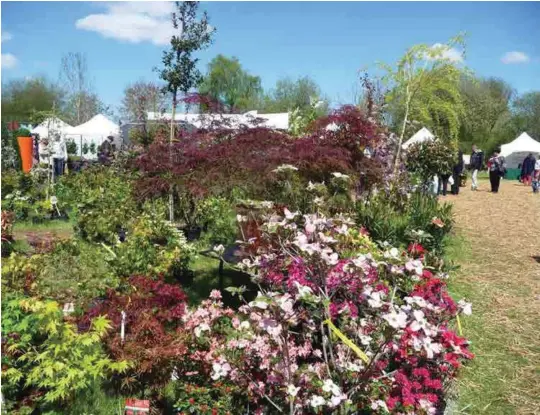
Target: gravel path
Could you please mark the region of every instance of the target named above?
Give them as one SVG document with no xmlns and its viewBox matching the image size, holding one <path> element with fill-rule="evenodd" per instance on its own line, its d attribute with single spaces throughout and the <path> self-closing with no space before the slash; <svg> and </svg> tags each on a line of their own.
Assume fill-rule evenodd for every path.
<svg viewBox="0 0 540 415">
<path fill-rule="evenodd" d="M 464 369 L 460 385 L 459 413 L 480 414 L 540 414 L 540 194 L 533 194 L 531 187 L 526 187 L 516 181 L 503 181 L 498 194 L 490 194 L 488 181 L 481 181 L 480 191 L 473 192 L 468 188 L 462 188 L 459 196 L 445 196 L 442 200 L 453 203 L 458 233 L 466 239 L 465 245 L 458 260 L 461 266 L 450 287 L 459 296 L 464 296 L 473 302 L 473 316 L 464 320 L 464 334 L 472 340 L 477 359 Z"/>
</svg>

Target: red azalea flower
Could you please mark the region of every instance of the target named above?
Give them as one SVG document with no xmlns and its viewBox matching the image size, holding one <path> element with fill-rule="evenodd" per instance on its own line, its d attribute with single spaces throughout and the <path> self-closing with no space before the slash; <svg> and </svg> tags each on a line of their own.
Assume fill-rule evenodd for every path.
<svg viewBox="0 0 540 415">
<path fill-rule="evenodd" d="M 410 243 L 407 249 L 407 250 L 414 258 L 422 257 L 425 252 L 425 250 L 421 244 L 415 242 L 411 243 Z"/>
<path fill-rule="evenodd" d="M 446 225 L 445 224 L 440 218 L 434 217 L 432 220 L 432 224 L 440 228 L 442 228 Z"/>
</svg>

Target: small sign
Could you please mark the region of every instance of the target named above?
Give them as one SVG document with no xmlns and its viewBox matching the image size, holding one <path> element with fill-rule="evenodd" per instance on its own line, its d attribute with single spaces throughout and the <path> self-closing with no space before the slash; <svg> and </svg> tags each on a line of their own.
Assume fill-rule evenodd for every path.
<svg viewBox="0 0 540 415">
<path fill-rule="evenodd" d="M 63 307 L 63 314 L 66 316 L 73 313 L 75 311 L 73 303 L 65 303 Z"/>
<path fill-rule="evenodd" d="M 51 196 L 50 199 L 51 204 L 56 205 L 58 202 L 58 200 L 56 196 Z"/>
<path fill-rule="evenodd" d="M 125 410 L 125 415 L 135 415 L 149 413 L 150 411 L 150 400 L 126 399 Z"/>
</svg>

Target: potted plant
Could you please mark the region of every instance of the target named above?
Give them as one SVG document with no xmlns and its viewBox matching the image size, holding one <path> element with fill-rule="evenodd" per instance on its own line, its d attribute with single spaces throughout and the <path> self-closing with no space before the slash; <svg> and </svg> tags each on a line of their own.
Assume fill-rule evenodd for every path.
<svg viewBox="0 0 540 415">
<path fill-rule="evenodd" d="M 80 170 L 82 162 L 81 160 L 82 156 L 77 156 L 77 144 L 72 140 L 68 140 L 66 143 L 66 148 L 68 155 L 68 170 L 75 172 Z M 82 150 L 84 151 L 84 145 Z"/>
<path fill-rule="evenodd" d="M 82 149 L 82 151 L 83 155 L 87 155 L 89 152 L 89 147 L 88 143 L 84 143 Z"/>
<path fill-rule="evenodd" d="M 22 162 L 22 170 L 26 173 L 30 172 L 32 167 L 33 153 L 33 139 L 29 130 L 24 128 L 20 128 L 20 129 L 16 131 L 16 135 Z"/>
</svg>

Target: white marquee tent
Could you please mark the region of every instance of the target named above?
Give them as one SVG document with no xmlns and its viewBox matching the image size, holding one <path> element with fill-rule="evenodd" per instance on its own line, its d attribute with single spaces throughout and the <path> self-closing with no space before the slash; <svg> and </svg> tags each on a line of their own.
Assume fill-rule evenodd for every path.
<svg viewBox="0 0 540 415">
<path fill-rule="evenodd" d="M 175 114 L 175 120 L 187 122 L 197 128 L 209 127 L 214 123 L 218 123 L 223 122 L 232 128 L 237 128 L 244 125 L 249 127 L 255 124 L 259 126 L 276 129 L 285 130 L 289 128 L 289 113 L 260 114 L 256 111 L 250 111 L 244 114 L 207 114 L 179 113 Z M 168 113 L 163 114 L 152 112 L 147 112 L 148 121 L 166 120 L 170 120 L 172 114 Z"/>
<path fill-rule="evenodd" d="M 435 139 L 435 136 L 426 128 L 424 127 L 421 129 L 413 135 L 410 139 L 405 142 L 402 146 L 403 149 L 407 149 L 410 145 L 427 141 L 431 141 L 431 140 Z"/>
<path fill-rule="evenodd" d="M 48 118 L 31 130 L 31 134 L 38 134 L 40 138 L 49 138 L 49 132 L 57 132 L 63 135 L 67 133 L 69 129 L 74 128 L 62 120 L 58 118 L 52 118 Z"/>
<path fill-rule="evenodd" d="M 525 158 L 529 153 L 533 153 L 537 159 L 540 155 L 540 142 L 536 141 L 525 132 L 521 133 L 515 140 L 507 144 L 501 145 L 501 154 L 506 160 L 507 168 L 512 169 L 516 169 L 520 163 L 522 163 Z"/>
<path fill-rule="evenodd" d="M 90 146 L 93 142 L 97 148 L 99 146 L 110 136 L 114 137 L 114 142 L 118 147 L 119 145 L 120 126 L 115 123 L 102 114 L 98 114 L 88 121 L 78 126 L 67 129 L 66 134 L 66 138 L 75 142 L 77 146 L 77 154 L 81 155 L 82 147 L 86 144 Z M 83 155 L 88 158 L 93 158 L 97 157 L 97 154 L 89 154 Z"/>
</svg>

